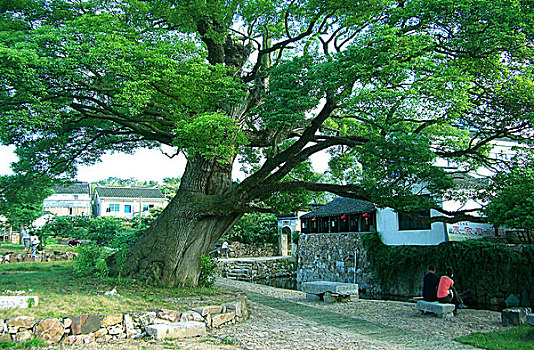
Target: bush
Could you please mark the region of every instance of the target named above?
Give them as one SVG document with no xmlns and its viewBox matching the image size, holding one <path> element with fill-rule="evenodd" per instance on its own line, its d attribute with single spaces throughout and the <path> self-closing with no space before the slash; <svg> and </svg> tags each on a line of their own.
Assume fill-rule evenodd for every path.
<svg viewBox="0 0 534 350">
<path fill-rule="evenodd" d="M 218 267 L 216 258 L 210 257 L 202 254 L 201 259 L 201 270 L 198 282 L 198 285 L 202 287 L 212 287 L 215 282 L 215 277 L 217 273 L 217 269 Z"/>
<path fill-rule="evenodd" d="M 273 214 L 257 213 L 245 214 L 224 237 L 230 241 L 236 241 L 248 244 L 276 244 L 278 241 L 277 217 Z"/>
<path fill-rule="evenodd" d="M 534 245 L 525 245 L 517 249 L 511 249 L 506 245 L 479 240 L 472 240 L 457 242 L 445 242 L 435 246 L 386 246 L 376 232 L 362 236 L 362 240 L 373 274 L 383 291 L 391 290 L 403 285 L 409 285 L 418 286 L 427 265 L 433 263 L 438 269 L 438 274 L 444 274 L 447 266 L 453 266 L 455 285 L 457 290 L 470 293 L 472 298 L 494 295 L 508 295 L 513 292 L 516 296 L 522 295 L 529 300 L 534 300 Z M 414 295 L 421 290 L 413 290 Z"/>
<path fill-rule="evenodd" d="M 73 266 L 75 273 L 79 276 L 87 276 L 94 275 L 100 277 L 106 277 L 109 272 L 108 267 L 104 259 L 111 254 L 111 250 L 101 247 L 93 243 L 88 243 L 82 245 L 77 248 L 78 253 L 73 262 Z"/>
</svg>

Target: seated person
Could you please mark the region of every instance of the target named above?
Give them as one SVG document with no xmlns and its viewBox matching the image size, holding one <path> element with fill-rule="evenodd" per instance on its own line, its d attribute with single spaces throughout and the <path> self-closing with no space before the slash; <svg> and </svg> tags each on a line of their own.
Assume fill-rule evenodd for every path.
<svg viewBox="0 0 534 350">
<path fill-rule="evenodd" d="M 428 270 L 423 279 L 423 289 L 422 293 L 423 297 L 423 300 L 431 302 L 437 301 L 437 292 L 438 286 L 440 279 L 436 274 L 436 270 L 435 266 L 431 264 L 427 269 Z"/>
<path fill-rule="evenodd" d="M 452 303 L 456 306 L 453 312 L 456 316 L 458 308 L 463 308 L 465 307 L 459 295 L 453 286 L 454 282 L 452 279 L 453 275 L 453 269 L 450 267 L 448 267 L 444 276 L 442 276 L 439 282 L 437 293 L 437 298 L 438 302 L 443 303 Z"/>
</svg>

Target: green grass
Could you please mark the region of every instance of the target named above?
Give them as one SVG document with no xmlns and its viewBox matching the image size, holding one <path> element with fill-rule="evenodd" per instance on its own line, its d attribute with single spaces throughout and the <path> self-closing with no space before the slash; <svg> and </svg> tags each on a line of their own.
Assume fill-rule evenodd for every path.
<svg viewBox="0 0 534 350">
<path fill-rule="evenodd" d="M 131 311 L 140 311 L 152 308 L 163 308 L 181 311 L 189 307 L 220 303 L 233 300 L 234 294 L 226 290 L 214 288 L 174 288 L 156 287 L 128 279 L 85 277 L 79 277 L 74 274 L 71 260 L 65 262 L 0 264 L 0 295 L 5 290 L 25 290 L 27 295 L 39 296 L 39 305 L 26 309 L 0 310 L 0 319 L 10 318 L 21 315 L 32 316 L 36 318 L 62 317 L 86 314 L 101 314 Z M 105 296 L 104 292 L 112 290 L 114 287 L 121 296 Z"/>
<path fill-rule="evenodd" d="M 38 338 L 33 338 L 33 339 L 19 343 L 7 341 L 0 341 L 0 349 L 25 349 L 38 347 L 42 347 L 46 344 L 43 341 Z"/>
<path fill-rule="evenodd" d="M 1 242 L 0 245 L 0 253 L 10 252 L 14 252 L 15 254 L 19 254 L 24 252 L 24 246 L 21 244 L 16 244 Z M 47 244 L 44 249 L 45 252 L 50 252 L 59 251 L 63 252 L 70 251 L 74 252 L 76 249 L 75 247 L 71 247 L 67 245 L 55 244 Z"/>
<path fill-rule="evenodd" d="M 508 330 L 489 333 L 474 333 L 468 336 L 461 337 L 456 339 L 457 341 L 483 349 L 500 350 L 525 350 L 534 349 L 534 327 L 527 325 L 521 325 L 523 326 L 514 327 Z"/>
</svg>

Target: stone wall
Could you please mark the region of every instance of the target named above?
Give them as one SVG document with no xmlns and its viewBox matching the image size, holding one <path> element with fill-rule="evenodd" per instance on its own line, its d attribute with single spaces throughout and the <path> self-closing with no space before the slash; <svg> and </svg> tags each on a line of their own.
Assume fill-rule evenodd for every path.
<svg viewBox="0 0 534 350">
<path fill-rule="evenodd" d="M 231 249 L 232 253 L 231 257 L 237 257 L 235 258 L 244 257 L 270 257 L 278 255 L 278 247 L 274 245 L 264 244 L 248 244 L 237 242 L 231 242 Z"/>
<path fill-rule="evenodd" d="M 349 283 L 358 283 L 362 294 L 377 294 L 377 288 L 373 284 L 372 276 L 366 258 L 366 254 L 360 241 L 361 233 L 334 233 L 332 234 L 301 234 L 299 238 L 298 248 L 297 281 L 299 285 L 304 282 L 308 282 L 322 280 Z"/>
<path fill-rule="evenodd" d="M 30 262 L 41 262 L 60 261 L 73 260 L 78 253 L 72 252 L 62 252 L 58 251 L 50 252 L 44 252 L 40 251 L 36 253 L 36 259 L 32 258 L 29 254 L 16 253 L 12 252 L 3 253 L 3 255 L 0 255 L 0 263 L 7 263 Z"/>
<path fill-rule="evenodd" d="M 288 257 L 269 257 L 265 258 L 253 258 L 229 259 L 221 259 L 218 263 L 221 276 L 244 281 L 248 281 L 268 279 L 283 277 L 291 277 L 295 276 L 296 266 L 296 262 L 294 258 Z"/>
<path fill-rule="evenodd" d="M 37 337 L 48 343 L 73 344 L 100 343 L 117 341 L 123 339 L 134 339 L 151 336 L 158 339 L 157 332 L 151 332 L 155 325 L 165 325 L 169 327 L 178 327 L 182 324 L 189 324 L 193 321 L 205 328 L 216 328 L 238 322 L 248 317 L 247 300 L 246 296 L 239 296 L 236 301 L 217 305 L 189 309 L 189 311 L 183 312 L 160 309 L 154 309 L 142 312 L 132 312 L 101 315 L 81 315 L 59 319 L 53 318 L 36 320 L 32 317 L 20 316 L 9 319 L 0 320 L 0 340 L 8 341 L 21 342 Z"/>
<path fill-rule="evenodd" d="M 356 283 L 360 286 L 360 296 L 380 299 L 405 300 L 421 295 L 422 287 L 422 281 L 426 268 L 426 263 L 421 263 L 416 259 L 407 265 L 406 269 L 391 278 L 387 286 L 382 286 L 373 275 L 372 268 L 366 259 L 367 255 L 361 243 L 361 234 L 355 233 L 337 233 L 335 234 L 302 234 L 299 239 L 298 249 L 297 280 L 298 285 L 304 282 L 323 280 L 337 282 Z M 519 299 L 518 304 L 522 306 L 531 306 L 534 299 L 534 276 L 531 272 L 533 267 L 505 266 L 507 273 L 491 273 L 491 264 L 481 261 L 480 263 L 489 268 L 489 273 L 479 274 L 477 263 L 466 266 L 456 266 L 457 273 L 454 279 L 459 292 L 464 294 L 467 299 L 466 303 L 471 307 L 496 310 L 506 307 L 506 300 L 512 293 Z M 521 255 L 525 255 L 523 246 L 508 246 L 508 249 Z"/>
</svg>

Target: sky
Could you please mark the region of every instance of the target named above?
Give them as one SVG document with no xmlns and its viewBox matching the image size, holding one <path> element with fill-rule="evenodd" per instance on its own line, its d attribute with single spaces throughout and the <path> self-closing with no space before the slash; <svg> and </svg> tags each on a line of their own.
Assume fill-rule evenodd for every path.
<svg viewBox="0 0 534 350">
<path fill-rule="evenodd" d="M 123 178 L 123 179 L 134 178 L 141 181 L 149 181 L 153 180 L 162 183 L 163 178 L 168 177 L 181 177 L 185 169 L 186 159 L 182 156 L 177 156 L 171 159 L 166 156 L 158 149 L 149 150 L 147 149 L 141 149 L 130 155 L 121 153 L 111 154 L 107 154 L 102 157 L 102 161 L 90 167 L 84 166 L 79 168 L 77 180 L 87 182 L 94 182 L 112 177 Z M 11 174 L 10 163 L 17 161 L 17 156 L 13 153 L 14 147 L 0 146 L 0 175 Z"/>
<path fill-rule="evenodd" d="M 102 161 L 92 166 L 83 166 L 79 168 L 76 180 L 86 182 L 96 182 L 100 180 L 104 180 L 110 177 L 115 177 L 124 179 L 133 178 L 142 181 L 156 181 L 161 184 L 166 177 L 181 177 L 185 169 L 186 159 L 181 155 L 171 159 L 165 155 L 158 149 L 139 149 L 132 155 L 122 153 L 108 154 L 102 157 Z M 10 163 L 17 161 L 17 156 L 13 153 L 14 147 L 0 146 L 0 175 L 11 174 Z M 312 157 L 312 163 L 316 171 L 322 172 L 326 170 L 326 163 L 325 154 L 319 154 Z M 233 177 L 243 179 L 245 175 L 239 171 L 240 165 L 236 163 L 234 166 Z M 172 150 L 165 149 L 166 153 L 172 154 Z"/>
</svg>

